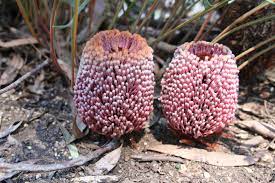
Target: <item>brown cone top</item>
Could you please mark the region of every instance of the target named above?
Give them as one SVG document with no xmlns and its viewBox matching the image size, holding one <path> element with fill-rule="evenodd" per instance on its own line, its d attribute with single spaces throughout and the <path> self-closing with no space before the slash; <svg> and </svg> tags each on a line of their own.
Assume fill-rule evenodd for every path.
<svg viewBox="0 0 275 183">
<path fill-rule="evenodd" d="M 112 30 L 102 31 L 98 33 L 89 40 L 86 44 L 83 54 L 84 57 L 97 57 L 97 59 L 102 60 L 109 59 L 107 60 L 121 59 L 121 57 L 127 58 L 131 57 L 133 59 L 138 60 L 143 59 L 148 57 L 148 55 L 152 55 L 153 50 L 149 47 L 145 39 L 140 36 L 141 35 L 136 34 L 132 34 L 126 30 L 121 32 L 115 29 L 116 30 Z"/>
</svg>

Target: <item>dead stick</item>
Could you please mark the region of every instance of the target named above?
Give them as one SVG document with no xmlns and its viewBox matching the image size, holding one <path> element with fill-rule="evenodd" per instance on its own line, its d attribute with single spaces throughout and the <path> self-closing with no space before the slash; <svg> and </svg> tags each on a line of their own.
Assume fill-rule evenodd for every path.
<svg viewBox="0 0 275 183">
<path fill-rule="evenodd" d="M 22 82 L 32 75 L 39 71 L 44 67 L 50 63 L 48 59 L 46 60 L 42 63 L 32 70 L 28 72 L 24 75 L 18 79 L 14 82 L 4 88 L 0 90 L 0 95 L 14 88 L 20 84 Z"/>
<path fill-rule="evenodd" d="M 8 173 L 21 171 L 28 172 L 38 172 L 43 171 L 41 172 L 53 171 L 70 168 L 83 165 L 88 162 L 113 149 L 117 146 L 117 145 L 116 141 L 111 141 L 110 143 L 103 147 L 94 151 L 90 154 L 85 156 L 81 156 L 75 159 L 68 161 L 62 162 L 62 163 L 42 164 L 35 164 L 28 162 L 10 163 L 6 163 L 0 162 L 0 172 L 6 172 Z M 1 181 L 1 176 L 0 179 Z"/>
<path fill-rule="evenodd" d="M 200 38 L 206 26 L 210 20 L 212 16 L 212 12 L 210 12 L 207 17 L 204 21 L 202 25 L 203 26 L 201 26 L 199 31 L 194 39 L 195 42 L 197 42 Z"/>
<path fill-rule="evenodd" d="M 156 45 L 157 47 L 157 48 L 163 51 L 165 51 L 169 53 L 174 53 L 175 49 L 176 51 L 177 46 L 173 45 L 170 44 L 162 41 L 161 41 Z M 150 43 L 154 42 L 156 39 L 151 37 L 150 37 L 148 41 Z"/>
<path fill-rule="evenodd" d="M 184 160 L 182 158 L 170 156 L 164 155 L 153 155 L 145 154 L 142 154 L 138 155 L 132 155 L 131 157 L 136 160 L 139 161 L 143 162 L 154 161 L 167 161 L 180 163 L 184 163 Z"/>
</svg>

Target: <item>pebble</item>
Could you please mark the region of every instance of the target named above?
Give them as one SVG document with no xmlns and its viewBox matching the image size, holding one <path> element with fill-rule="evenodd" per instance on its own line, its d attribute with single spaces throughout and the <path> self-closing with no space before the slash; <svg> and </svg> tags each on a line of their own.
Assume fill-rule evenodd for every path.
<svg viewBox="0 0 275 183">
<path fill-rule="evenodd" d="M 269 149 L 271 150 L 275 150 L 275 143 L 273 142 L 269 144 Z"/>
<path fill-rule="evenodd" d="M 32 146 L 27 146 L 27 149 L 31 150 L 32 148 Z"/>
<path fill-rule="evenodd" d="M 179 173 L 185 174 L 187 170 L 187 169 L 186 165 L 182 164 L 181 164 L 179 169 Z"/>
<path fill-rule="evenodd" d="M 247 167 L 244 167 L 245 170 L 249 173 L 253 173 L 253 170 Z"/>
<path fill-rule="evenodd" d="M 273 160 L 273 158 L 271 154 L 267 153 L 263 154 L 263 156 L 261 158 L 262 161 L 265 162 L 271 163 Z"/>
<path fill-rule="evenodd" d="M 41 174 L 37 173 L 39 174 L 36 174 L 35 178 L 36 176 L 36 179 L 39 179 L 41 176 Z"/>
<path fill-rule="evenodd" d="M 206 179 L 209 179 L 211 177 L 209 173 L 208 172 L 204 172 L 203 175 Z"/>
</svg>

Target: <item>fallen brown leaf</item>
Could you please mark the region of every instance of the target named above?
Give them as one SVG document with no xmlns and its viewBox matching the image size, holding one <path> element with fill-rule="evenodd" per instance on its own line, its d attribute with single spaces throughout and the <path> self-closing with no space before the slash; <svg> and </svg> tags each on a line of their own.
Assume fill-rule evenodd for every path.
<svg viewBox="0 0 275 183">
<path fill-rule="evenodd" d="M 0 86 L 3 85 L 5 85 L 11 83 L 16 77 L 18 73 L 23 66 L 24 65 L 24 61 L 21 56 L 17 54 L 13 54 L 11 60 L 7 62 L 8 66 L 7 67 L 0 77 Z"/>
<path fill-rule="evenodd" d="M 99 175 L 106 174 L 112 170 L 116 165 L 118 162 L 120 158 L 121 154 L 122 144 L 120 147 L 107 154 L 98 161 L 95 164 L 90 172 L 91 175 Z"/>
<path fill-rule="evenodd" d="M 149 147 L 148 150 L 149 150 L 167 154 L 172 155 L 186 159 L 205 163 L 212 165 L 219 166 L 246 166 L 254 164 L 257 160 L 254 158 L 250 156 L 232 154 L 220 152 L 209 152 L 205 150 L 201 149 L 193 148 L 184 148 L 180 146 L 174 145 L 155 145 L 157 146 Z"/>
</svg>

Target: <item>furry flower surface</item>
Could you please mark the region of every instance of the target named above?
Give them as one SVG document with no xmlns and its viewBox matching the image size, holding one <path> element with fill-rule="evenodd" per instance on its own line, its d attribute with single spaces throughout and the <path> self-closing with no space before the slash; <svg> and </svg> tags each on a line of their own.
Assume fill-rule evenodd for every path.
<svg viewBox="0 0 275 183">
<path fill-rule="evenodd" d="M 121 136 L 132 131 L 140 131 L 148 120 L 149 116 L 153 109 L 154 78 L 153 69 L 154 65 L 153 60 L 152 50 L 147 44 L 146 40 L 137 34 L 132 34 L 126 31 L 121 32 L 116 30 L 103 31 L 98 33 L 87 42 L 83 52 L 74 90 L 74 102 L 79 115 L 92 131 L 99 133 L 112 138 Z"/>
<path fill-rule="evenodd" d="M 179 134 L 185 135 L 196 139 L 201 137 L 205 137 L 216 132 L 220 132 L 224 127 L 234 119 L 237 103 L 239 82 L 238 75 L 238 70 L 234 56 L 230 50 L 230 49 L 220 44 L 214 44 L 203 41 L 195 42 L 186 43 L 179 47 L 175 51 L 174 56 L 165 73 L 161 82 L 162 86 L 161 99 L 164 114 L 168 122 L 170 128 Z"/>
</svg>

